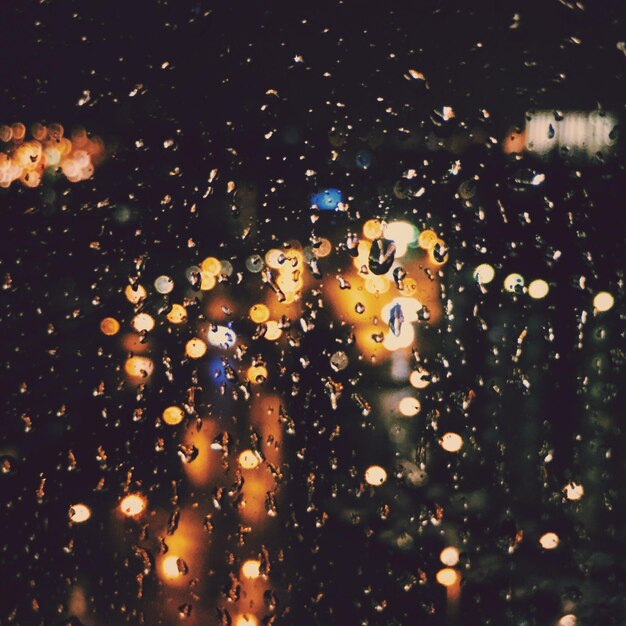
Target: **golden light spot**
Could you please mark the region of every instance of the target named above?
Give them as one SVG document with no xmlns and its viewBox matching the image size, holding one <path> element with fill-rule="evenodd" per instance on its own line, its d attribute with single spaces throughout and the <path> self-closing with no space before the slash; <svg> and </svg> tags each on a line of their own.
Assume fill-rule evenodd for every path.
<svg viewBox="0 0 626 626">
<path fill-rule="evenodd" d="M 187 320 L 187 312 L 184 306 L 177 304 L 173 304 L 171 310 L 167 314 L 167 318 L 170 323 L 175 324 L 181 324 Z"/>
<path fill-rule="evenodd" d="M 178 578 L 184 574 L 179 566 L 179 561 L 180 557 L 175 555 L 169 555 L 163 559 L 161 568 L 163 574 L 166 578 L 173 579 Z"/>
<path fill-rule="evenodd" d="M 174 288 L 174 282 L 171 277 L 165 275 L 161 275 L 155 279 L 154 284 L 155 288 L 159 294 L 166 294 L 171 293 Z"/>
<path fill-rule="evenodd" d="M 367 468 L 365 472 L 365 479 L 367 483 L 373 486 L 380 486 L 386 481 L 387 477 L 387 473 L 385 469 L 376 465 L 374 465 Z"/>
<path fill-rule="evenodd" d="M 216 280 L 215 275 L 209 273 L 205 271 L 201 271 L 201 282 L 200 289 L 203 291 L 208 291 L 212 290 L 215 286 L 217 281 Z"/>
<path fill-rule="evenodd" d="M 155 325 L 155 321 L 153 317 L 146 313 L 138 313 L 133 319 L 131 323 L 134 329 L 138 332 L 148 332 L 153 329 Z"/>
<path fill-rule="evenodd" d="M 257 468 L 259 465 L 259 460 L 257 456 L 250 450 L 245 450 L 241 452 L 238 458 L 239 463 L 243 470 L 244 469 L 249 470 Z"/>
<path fill-rule="evenodd" d="M 459 575 L 457 571 L 451 568 L 443 568 L 437 572 L 436 577 L 437 582 L 442 585 L 446 587 L 450 587 L 456 584 L 459 579 Z"/>
<path fill-rule="evenodd" d="M 427 387 L 430 383 L 429 374 L 426 370 L 421 369 L 412 371 L 409 377 L 409 381 L 412 386 L 418 389 L 422 389 Z"/>
<path fill-rule="evenodd" d="M 443 564 L 453 568 L 459 561 L 459 551 L 456 547 L 448 546 L 441 551 L 440 555 L 440 559 Z"/>
<path fill-rule="evenodd" d="M 250 579 L 254 579 L 260 577 L 260 569 L 261 563 L 257 560 L 248 560 L 243 563 L 241 568 L 241 572 L 244 577 Z"/>
<path fill-rule="evenodd" d="M 557 626 L 576 626 L 577 624 L 577 620 L 575 615 L 573 614 L 568 614 L 563 616 L 562 616 L 557 624 Z"/>
<path fill-rule="evenodd" d="M 439 238 L 436 233 L 432 230 L 424 230 L 419 234 L 418 239 L 418 246 L 425 250 L 429 250 L 433 249 L 439 240 Z"/>
<path fill-rule="evenodd" d="M 541 299 L 548 295 L 549 291 L 549 285 L 545 280 L 541 279 L 536 279 L 531 282 L 528 287 L 528 293 L 531 298 L 536 299 Z"/>
<path fill-rule="evenodd" d="M 328 239 L 322 238 L 319 246 L 315 249 L 315 253 L 317 257 L 323 258 L 327 256 L 331 253 L 332 249 L 332 245 Z"/>
<path fill-rule="evenodd" d="M 415 337 L 415 330 L 412 324 L 406 322 L 402 327 L 399 335 L 395 335 L 390 331 L 384 335 L 383 345 L 387 350 L 392 351 L 407 348 L 413 344 Z"/>
<path fill-rule="evenodd" d="M 258 324 L 266 322 L 269 318 L 270 314 L 269 308 L 263 304 L 254 304 L 249 310 L 249 316 L 252 321 Z"/>
<path fill-rule="evenodd" d="M 251 366 L 247 372 L 247 377 L 248 381 L 254 384 L 259 384 L 263 382 L 267 379 L 268 373 L 268 369 L 264 366 Z"/>
<path fill-rule="evenodd" d="M 594 297 L 593 304 L 595 309 L 599 312 L 605 312 L 611 309 L 614 305 L 614 299 L 613 295 L 608 292 L 600 292 Z"/>
<path fill-rule="evenodd" d="M 101 320 L 100 325 L 100 329 L 103 334 L 108 336 L 112 336 L 118 333 L 120 329 L 120 325 L 116 318 L 108 317 Z"/>
<path fill-rule="evenodd" d="M 152 359 L 140 356 L 134 356 L 127 359 L 124 366 L 126 372 L 130 377 L 137 378 L 147 378 L 152 374 L 154 367 Z"/>
<path fill-rule="evenodd" d="M 582 485 L 573 482 L 568 484 L 564 487 L 565 494 L 568 500 L 575 501 L 579 500 L 583 497 L 584 493 L 584 489 Z"/>
<path fill-rule="evenodd" d="M 129 517 L 133 517 L 142 513 L 147 505 L 144 497 L 138 494 L 131 494 L 124 497 L 119 505 L 122 513 Z"/>
<path fill-rule="evenodd" d="M 282 335 L 282 331 L 277 321 L 269 321 L 265 324 L 267 329 L 264 338 L 270 341 L 274 341 L 278 339 Z"/>
<path fill-rule="evenodd" d="M 170 406 L 163 410 L 162 417 L 164 422 L 169 425 L 173 426 L 178 424 L 182 422 L 184 418 L 184 411 L 180 407 L 174 406 Z"/>
<path fill-rule="evenodd" d="M 220 274 L 222 266 L 221 262 L 217 258 L 213 257 L 208 257 L 201 262 L 200 267 L 202 271 L 214 277 Z"/>
<path fill-rule="evenodd" d="M 280 269 L 284 268 L 287 263 L 286 258 L 286 254 L 282 251 L 278 249 L 270 249 L 265 256 L 265 262 L 267 266 L 273 269 Z"/>
<path fill-rule="evenodd" d="M 380 294 L 385 293 L 389 290 L 390 284 L 389 280 L 385 276 L 379 275 L 368 275 L 365 281 L 365 287 L 368 292 L 372 294 Z"/>
<path fill-rule="evenodd" d="M 82 523 L 90 519 L 91 515 L 91 510 L 86 505 L 82 504 L 75 504 L 70 507 L 69 516 L 72 522 L 77 523 Z"/>
<path fill-rule="evenodd" d="M 379 220 L 375 219 L 371 219 L 366 221 L 363 227 L 363 235 L 367 238 L 373 240 L 382 236 L 383 230 L 382 224 Z"/>
<path fill-rule="evenodd" d="M 517 293 L 522 291 L 525 284 L 524 277 L 517 273 L 511 273 L 505 278 L 504 282 L 504 286 L 505 290 L 511 293 Z"/>
<path fill-rule="evenodd" d="M 134 288 L 129 284 L 125 289 L 125 295 L 128 301 L 133 304 L 136 304 L 147 297 L 147 293 L 145 289 L 142 285 L 138 284 Z"/>
<path fill-rule="evenodd" d="M 258 626 L 259 622 L 255 616 L 251 614 L 241 614 L 235 619 L 234 626 Z"/>
<path fill-rule="evenodd" d="M 185 348 L 185 354 L 190 358 L 194 359 L 198 359 L 204 356 L 207 350 L 207 346 L 200 338 L 194 337 L 187 342 Z"/>
<path fill-rule="evenodd" d="M 441 437 L 440 444 L 443 449 L 449 452 L 458 452 L 462 448 L 464 443 L 462 437 L 456 433 L 448 432 Z"/>
<path fill-rule="evenodd" d="M 540 545 L 543 549 L 550 550 L 555 549 L 558 545 L 560 540 L 557 534 L 552 532 L 548 532 L 541 536 L 539 540 Z"/>
<path fill-rule="evenodd" d="M 421 408 L 421 404 L 416 398 L 410 397 L 405 397 L 400 400 L 398 407 L 400 413 L 404 416 L 408 417 L 412 417 L 418 414 Z"/>
</svg>

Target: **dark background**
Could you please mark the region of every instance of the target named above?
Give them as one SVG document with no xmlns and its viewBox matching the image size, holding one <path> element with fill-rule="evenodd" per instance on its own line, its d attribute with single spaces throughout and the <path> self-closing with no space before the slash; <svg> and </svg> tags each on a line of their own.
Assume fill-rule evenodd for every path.
<svg viewBox="0 0 626 626">
<path fill-rule="evenodd" d="M 455 318 L 423 331 L 428 365 L 442 380 L 425 394 L 423 416 L 414 430 L 416 453 L 429 457 L 430 487 L 411 490 L 400 479 L 355 500 L 361 473 L 375 450 L 381 464 L 394 465 L 395 450 L 374 419 L 333 444 L 312 425 L 317 417 L 335 424 L 319 380 L 329 370 L 322 349 L 336 345 L 328 311 L 320 311 L 317 326 L 286 358 L 293 368 L 303 353 L 312 358 L 291 408 L 302 413 L 291 452 L 306 446 L 306 459 L 289 461 L 282 515 L 287 531 L 268 540 L 274 560 L 282 548 L 285 559 L 271 571 L 280 599 L 278 624 L 445 624 L 445 591 L 433 581 L 446 534 L 431 526 L 421 533 L 415 520 L 430 519 L 440 505 L 447 512 L 443 526 L 465 540 L 462 624 L 553 625 L 571 600 L 582 624 L 623 624 L 623 445 L 623 157 L 583 163 L 506 158 L 498 143 L 531 109 L 606 110 L 623 117 L 624 21 L 617 2 L 580 6 L 567 2 L 484 3 L 450 2 L 292 5 L 286 12 L 273 3 L 139 2 L 5 2 L 1 9 L 0 123 L 61 122 L 68 130 L 79 124 L 103 138 L 109 155 L 91 180 L 73 186 L 60 178 L 32 191 L 13 186 L 0 192 L 3 220 L 0 270 L 12 280 L 0 297 L 3 404 L 1 442 L 12 468 L 0 477 L 5 522 L 0 552 L 4 568 L 0 621 L 14 624 L 65 623 L 67 590 L 79 579 L 90 589 L 97 623 L 131 623 L 169 623 L 158 609 L 168 591 L 149 577 L 143 601 L 134 598 L 133 528 L 115 548 L 108 542 L 107 513 L 116 506 L 130 466 L 152 493 L 151 501 L 168 510 L 171 480 L 180 481 L 181 498 L 188 497 L 172 434 L 165 455 L 154 454 L 154 426 L 130 422 L 136 400 L 115 369 L 124 357 L 103 343 L 97 324 L 104 315 L 129 316 L 120 291 L 133 273 L 133 259 L 147 253 L 147 282 L 168 269 L 173 275 L 217 250 L 243 272 L 245 257 L 287 238 L 305 241 L 311 233 L 309 193 L 331 184 L 353 198 L 362 218 L 407 216 L 417 205 L 416 224 L 438 228 L 453 251 L 443 280 L 455 306 Z M 470 269 L 483 260 L 476 250 L 484 244 L 501 277 L 513 271 L 550 280 L 550 298 L 539 303 L 476 291 Z M 439 409 L 448 430 L 476 428 L 466 456 L 451 461 L 438 450 L 426 416 Z M 211 615 L 228 580 L 225 559 L 203 584 L 198 610 Z M 578 348 L 579 316 L 600 289 L 616 295 L 616 307 L 603 318 L 589 320 Z M 393 185 L 411 167 L 428 191 L 418 204 L 393 195 Z M 249 217 L 222 190 L 233 179 L 255 199 L 251 237 L 240 238 Z M 361 224 L 352 211 L 347 217 L 322 215 L 316 231 L 339 241 L 349 224 Z M 456 135 L 485 137 L 457 153 L 429 148 L 427 137 Z M 77 500 L 88 501 L 94 512 L 91 526 L 68 528 L 67 506 Z M 526 167 L 547 173 L 540 190 L 514 188 L 510 178 Z M 311 471 L 318 474 L 313 500 L 330 518 L 317 529 L 302 485 Z M 363 366 L 361 384 L 372 395 L 394 386 L 383 372 Z M 141 402 L 148 413 L 175 393 L 159 378 Z M 562 501 L 560 488 L 571 479 L 586 485 L 581 505 Z M 563 546 L 553 554 L 540 551 L 536 539 L 548 528 L 559 533 Z M 478 175 L 476 197 L 465 205 L 455 196 L 460 181 Z M 402 552 L 384 539 L 389 529 L 414 536 L 414 548 Z M 457 118 L 444 128 L 433 123 L 433 109 L 452 105 Z M 354 167 L 354 153 L 371 149 L 374 165 L 365 172 Z M 222 191 L 203 199 L 212 168 L 219 168 Z M 226 514 L 218 532 L 228 552 L 235 522 Z M 522 328 L 529 328 L 520 368 L 511 361 Z M 471 387 L 478 394 L 469 419 L 458 406 Z M 347 523 L 340 511 L 359 505 L 361 524 Z M 106 448 L 111 459 L 104 470 L 93 457 L 98 444 Z M 429 86 L 402 77 L 411 67 L 425 74 Z M 192 366 L 176 363 L 177 376 L 189 384 Z M 173 350 L 182 337 L 160 337 L 158 347 Z M 472 309 L 477 303 L 490 331 L 481 330 Z M 69 449 L 80 459 L 76 471 L 66 470 Z M 541 459 L 556 450 L 548 479 Z M 519 530 L 525 538 L 512 555 L 507 551 Z M 448 175 L 455 160 L 462 160 L 461 178 Z M 377 511 L 391 502 L 392 515 L 383 521 Z M 92 394 L 102 379 L 108 384 L 103 398 Z M 128 223 L 115 219 L 121 207 L 131 211 Z M 339 457 L 339 471 L 327 470 L 330 455 Z M 36 496 L 42 474 L 47 480 L 42 502 Z M 328 158 L 338 135 L 340 159 Z M 34 429 L 25 433 L 23 415 L 30 415 Z M 502 222 L 498 202 L 505 205 L 510 221 Z M 530 393 L 520 381 L 524 372 L 532 382 Z M 356 407 L 346 404 L 343 415 L 357 415 Z M 94 491 L 99 478 L 107 478 L 104 490 Z M 526 211 L 533 217 L 530 225 L 518 219 Z M 75 538 L 76 551 L 62 551 Z M 283 358 L 267 351 L 270 363 Z"/>
</svg>

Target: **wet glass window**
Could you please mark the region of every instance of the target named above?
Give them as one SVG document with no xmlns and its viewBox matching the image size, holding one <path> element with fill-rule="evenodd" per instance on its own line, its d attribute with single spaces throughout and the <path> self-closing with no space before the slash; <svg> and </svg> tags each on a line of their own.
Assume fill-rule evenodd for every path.
<svg viewBox="0 0 626 626">
<path fill-rule="evenodd" d="M 355 625 L 622 626 L 626 623 L 623 384 L 625 371 L 623 85 L 626 55 L 622 6 L 565 0 L 534 3 L 427 2 L 322 5 L 158 0 L 125 3 L 27 0 L 1 7 L 4 57 L 0 85 L 1 334 L 2 402 L 0 485 L 2 497 L 0 624 L 29 626 L 184 625 L 190 626 Z"/>
</svg>

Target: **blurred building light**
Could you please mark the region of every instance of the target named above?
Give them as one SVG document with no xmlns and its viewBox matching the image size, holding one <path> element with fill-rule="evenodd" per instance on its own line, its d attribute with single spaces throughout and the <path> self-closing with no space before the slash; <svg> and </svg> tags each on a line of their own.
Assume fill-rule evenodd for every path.
<svg viewBox="0 0 626 626">
<path fill-rule="evenodd" d="M 539 542 L 542 548 L 546 550 L 551 550 L 557 548 L 560 540 L 557 534 L 552 532 L 548 532 L 540 537 Z"/>
<path fill-rule="evenodd" d="M 377 465 L 374 465 L 367 468 L 365 472 L 365 479 L 367 483 L 373 486 L 380 486 L 386 481 L 387 477 L 387 473 L 385 469 Z"/>
<path fill-rule="evenodd" d="M 440 554 L 440 559 L 443 564 L 449 567 L 454 567 L 459 561 L 459 551 L 456 547 L 451 546 L 444 548 Z"/>
<path fill-rule="evenodd" d="M 91 510 L 86 505 L 82 504 L 75 504 L 70 507 L 69 514 L 70 520 L 74 523 L 82 523 L 90 519 L 91 515 Z"/>
</svg>

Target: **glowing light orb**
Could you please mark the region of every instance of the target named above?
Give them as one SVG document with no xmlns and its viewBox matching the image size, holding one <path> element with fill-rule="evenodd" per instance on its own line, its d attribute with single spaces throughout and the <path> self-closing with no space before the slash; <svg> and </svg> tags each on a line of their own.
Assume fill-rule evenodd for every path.
<svg viewBox="0 0 626 626">
<path fill-rule="evenodd" d="M 445 587 L 450 587 L 456 584 L 459 579 L 459 575 L 457 571 L 451 568 L 443 568 L 437 572 L 436 577 L 437 582 Z"/>
<path fill-rule="evenodd" d="M 209 344 L 214 347 L 218 347 L 222 349 L 230 349 L 236 344 L 237 336 L 235 332 L 226 326 L 221 325 L 217 325 L 209 328 L 207 336 Z"/>
<path fill-rule="evenodd" d="M 268 369 L 264 366 L 251 366 L 247 372 L 247 377 L 248 381 L 254 384 L 260 384 L 264 382 L 267 378 L 268 374 Z"/>
<path fill-rule="evenodd" d="M 127 375 L 133 378 L 148 378 L 152 373 L 154 369 L 154 363 L 149 357 L 134 356 L 127 359 L 124 366 L 125 371 Z"/>
<path fill-rule="evenodd" d="M 171 310 L 167 314 L 167 318 L 170 323 L 175 324 L 181 324 L 187 320 L 187 312 L 184 306 L 177 304 L 173 304 Z"/>
<path fill-rule="evenodd" d="M 383 230 L 382 222 L 376 219 L 371 219 L 366 221 L 363 227 L 363 235 L 367 238 L 373 240 L 378 238 L 382 236 Z"/>
<path fill-rule="evenodd" d="M 118 333 L 120 329 L 120 325 L 116 318 L 108 317 L 103 319 L 100 323 L 100 329 L 103 334 L 108 336 L 112 336 Z"/>
<path fill-rule="evenodd" d="M 369 484 L 373 486 L 380 486 L 386 481 L 387 477 L 387 473 L 385 469 L 376 465 L 374 465 L 367 468 L 365 472 L 365 481 Z"/>
<path fill-rule="evenodd" d="M 134 517 L 140 515 L 146 507 L 146 502 L 144 497 L 138 494 L 130 494 L 123 498 L 119 506 L 120 509 L 123 514 L 129 517 Z"/>
<path fill-rule="evenodd" d="M 614 299 L 613 295 L 608 292 L 598 292 L 594 298 L 593 303 L 594 308 L 599 312 L 605 312 L 611 309 L 614 305 Z"/>
<path fill-rule="evenodd" d="M 201 271 L 215 277 L 221 272 L 222 266 L 221 262 L 217 258 L 213 257 L 206 257 L 200 264 Z"/>
<path fill-rule="evenodd" d="M 443 564 L 449 567 L 454 567 L 459 561 L 459 551 L 456 547 L 452 546 L 448 546 L 441 551 L 440 555 L 440 559 Z"/>
<path fill-rule="evenodd" d="M 243 470 L 244 469 L 249 470 L 257 468 L 259 465 L 259 460 L 252 450 L 245 450 L 241 452 L 238 458 L 239 463 Z"/>
<path fill-rule="evenodd" d="M 418 389 L 422 389 L 427 387 L 430 383 L 430 373 L 423 369 L 412 371 L 409 377 L 409 381 L 412 386 Z"/>
<path fill-rule="evenodd" d="M 546 550 L 551 550 L 557 548 L 560 540 L 557 534 L 552 532 L 548 532 L 540 537 L 539 542 L 542 548 Z"/>
<path fill-rule="evenodd" d="M 434 231 L 429 229 L 421 232 L 418 237 L 418 246 L 422 249 L 426 250 L 430 250 L 434 248 L 437 243 L 440 239 Z"/>
<path fill-rule="evenodd" d="M 183 575 L 183 571 L 181 571 L 181 567 L 179 565 L 180 561 L 180 557 L 173 555 L 168 555 L 163 559 L 161 568 L 162 572 L 165 577 L 170 579 L 174 579 L 178 578 Z"/>
<path fill-rule="evenodd" d="M 418 414 L 421 408 L 421 404 L 416 398 L 410 397 L 405 397 L 400 400 L 398 407 L 400 413 L 404 416 L 408 417 L 412 417 Z"/>
<path fill-rule="evenodd" d="M 578 501 L 583 497 L 584 493 L 584 489 L 582 485 L 573 482 L 566 485 L 564 489 L 567 499 L 573 501 Z"/>
<path fill-rule="evenodd" d="M 462 437 L 456 433 L 448 432 L 443 435 L 440 441 L 440 445 L 445 451 L 453 453 L 460 451 L 464 444 Z"/>
<path fill-rule="evenodd" d="M 184 418 L 184 411 L 180 407 L 176 406 L 170 406 L 165 408 L 162 414 L 162 418 L 165 423 L 172 426 L 176 425 L 182 422 Z"/>
<path fill-rule="evenodd" d="M 504 287 L 507 292 L 512 293 L 522 293 L 525 283 L 524 278 L 520 274 L 516 273 L 511 273 L 505 278 L 504 283 Z"/>
<path fill-rule="evenodd" d="M 531 282 L 528 287 L 528 293 L 531 298 L 536 299 L 541 299 L 547 296 L 549 292 L 549 287 L 548 283 L 544 280 L 540 279 L 536 279 Z"/>
<path fill-rule="evenodd" d="M 244 614 L 236 617 L 234 622 L 234 626 L 258 626 L 259 622 L 255 616 L 251 614 Z"/>
<path fill-rule="evenodd" d="M 260 575 L 260 569 L 261 563 L 257 560 L 248 560 L 243 563 L 241 568 L 241 572 L 244 577 L 250 579 L 257 579 Z"/>
<path fill-rule="evenodd" d="M 270 314 L 270 310 L 266 305 L 262 304 L 254 304 L 249 310 L 249 316 L 252 321 L 258 324 L 266 322 L 269 318 Z"/>
<path fill-rule="evenodd" d="M 133 319 L 131 323 L 135 331 L 140 332 L 148 332 L 152 330 L 155 325 L 155 321 L 153 317 L 146 313 L 138 313 Z"/>
<path fill-rule="evenodd" d="M 125 288 L 125 295 L 128 301 L 133 304 L 136 304 L 146 298 L 147 294 L 145 289 L 141 284 L 137 284 L 133 290 L 133 286 L 129 285 Z"/>
<path fill-rule="evenodd" d="M 82 504 L 75 504 L 70 507 L 69 514 L 70 520 L 74 523 L 83 523 L 88 520 L 91 516 L 91 510 L 86 505 Z"/>
<path fill-rule="evenodd" d="M 190 358 L 194 359 L 198 359 L 204 356 L 207 350 L 206 344 L 199 338 L 196 337 L 191 339 L 186 343 L 185 350 L 185 354 Z"/>
<path fill-rule="evenodd" d="M 170 277 L 165 275 L 160 275 L 154 282 L 154 286 L 158 293 L 165 294 L 171 293 L 174 287 L 174 281 Z"/>
</svg>

